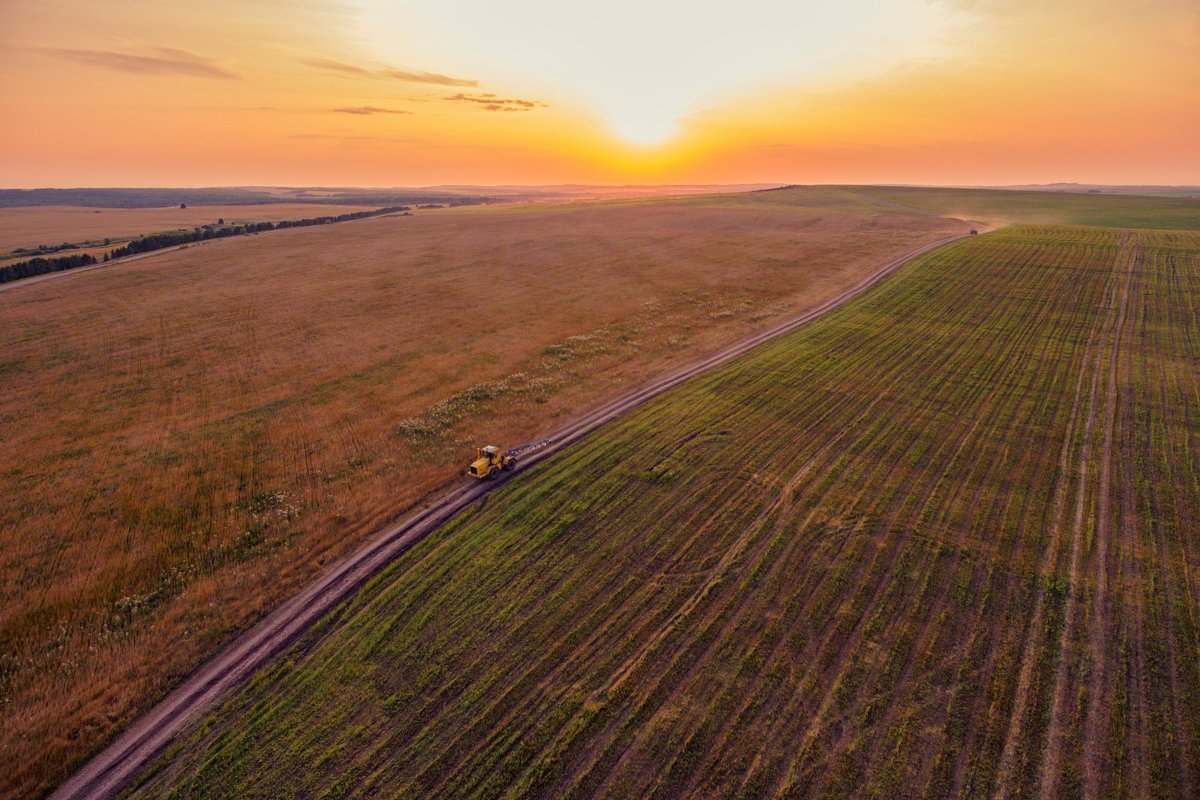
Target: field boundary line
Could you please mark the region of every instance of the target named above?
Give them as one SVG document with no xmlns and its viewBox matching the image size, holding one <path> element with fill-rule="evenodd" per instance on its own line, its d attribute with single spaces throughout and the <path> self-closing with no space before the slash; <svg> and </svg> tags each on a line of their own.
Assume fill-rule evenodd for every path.
<svg viewBox="0 0 1200 800">
<path fill-rule="evenodd" d="M 249 628 L 200 666 L 179 685 L 79 769 L 50 796 L 55 800 L 109 797 L 115 796 L 137 772 L 155 758 L 196 716 L 248 682 L 262 668 L 299 639 L 324 616 L 345 601 L 409 549 L 511 478 L 511 473 L 500 480 L 456 487 L 388 526 L 340 564 Z M 614 420 L 692 378 L 723 365 L 765 343 L 793 331 L 856 298 L 916 258 L 970 235 L 963 233 L 937 240 L 888 261 L 864 280 L 786 322 L 724 348 L 688 366 L 627 393 L 595 409 L 550 435 L 551 443 L 522 461 L 518 473 L 552 456 Z M 51 275 L 70 274 L 71 270 Z"/>
</svg>

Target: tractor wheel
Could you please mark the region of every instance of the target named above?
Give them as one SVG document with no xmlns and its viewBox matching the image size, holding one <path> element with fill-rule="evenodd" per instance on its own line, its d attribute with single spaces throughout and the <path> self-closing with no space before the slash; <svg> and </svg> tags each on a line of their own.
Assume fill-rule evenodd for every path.
<svg viewBox="0 0 1200 800">
<path fill-rule="evenodd" d="M 492 466 L 489 470 L 487 477 L 488 480 L 494 480 L 498 475 L 500 470 L 497 466 Z"/>
<path fill-rule="evenodd" d="M 511 471 L 515 469 L 517 465 L 517 459 L 514 457 L 507 460 L 503 467 L 504 471 Z"/>
</svg>

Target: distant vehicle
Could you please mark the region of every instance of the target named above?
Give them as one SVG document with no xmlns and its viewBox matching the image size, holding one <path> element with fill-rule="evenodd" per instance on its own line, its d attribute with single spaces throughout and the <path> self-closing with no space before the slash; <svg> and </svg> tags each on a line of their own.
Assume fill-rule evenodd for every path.
<svg viewBox="0 0 1200 800">
<path fill-rule="evenodd" d="M 978 233 L 979 232 L 975 229 L 973 227 L 970 231 L 970 235 L 977 235 Z"/>
</svg>

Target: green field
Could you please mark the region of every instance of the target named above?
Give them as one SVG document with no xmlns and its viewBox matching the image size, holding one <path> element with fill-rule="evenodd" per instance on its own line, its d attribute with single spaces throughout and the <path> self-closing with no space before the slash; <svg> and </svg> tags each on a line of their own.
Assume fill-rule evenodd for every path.
<svg viewBox="0 0 1200 800">
<path fill-rule="evenodd" d="M 136 783 L 135 796 L 676 797 L 1076 797 L 1184 797 L 1200 781 L 1200 575 L 1200 234 L 1023 225 L 942 248 L 823 320 L 675 390 L 491 494 L 483 505 L 416 547 L 239 694 L 198 723 Z"/>
<path fill-rule="evenodd" d="M 1153 196 L 1001 190 L 891 187 L 844 187 L 850 192 L 891 206 L 899 213 L 913 213 L 919 209 L 931 213 L 979 219 L 994 224 L 1005 224 L 1014 222 L 1156 229 L 1200 229 L 1200 197 Z"/>
<path fill-rule="evenodd" d="M 1064 192 L 887 186 L 800 186 L 775 190 L 729 195 L 723 199 L 730 204 L 791 207 L 816 210 L 855 213 L 877 212 L 910 215 L 950 216 L 978 221 L 994 227 L 1017 223 L 1158 229 L 1200 230 L 1200 199 L 1195 196 L 1072 193 Z M 685 198 L 680 203 L 700 203 L 700 198 Z"/>
</svg>

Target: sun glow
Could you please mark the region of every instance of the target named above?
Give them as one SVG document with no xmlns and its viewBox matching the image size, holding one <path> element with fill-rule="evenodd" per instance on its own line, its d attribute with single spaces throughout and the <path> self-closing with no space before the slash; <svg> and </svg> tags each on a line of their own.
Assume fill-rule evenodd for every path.
<svg viewBox="0 0 1200 800">
<path fill-rule="evenodd" d="M 842 0 L 838 2 L 618 0 L 589 4 L 544 0 L 272 0 L 268 3 L 210 0 L 199 17 L 189 4 L 114 0 L 43 0 L 0 4 L 0 114 L 14 124 L 0 126 L 0 173 L 11 186 L 288 184 L 385 186 L 455 184 L 849 182 L 1030 183 L 1067 180 L 1102 183 L 1192 183 L 1200 181 L 1200 94 L 1200 19 L 1195 0 L 1058 0 Z M 81 124 L 42 124 L 68 116 Z"/>
<path fill-rule="evenodd" d="M 614 136 L 629 144 L 648 147 L 673 139 L 688 116 L 751 87 L 761 89 L 764 83 L 804 83 L 826 77 L 865 74 L 913 54 L 934 55 L 942 48 L 951 19 L 934 4 L 903 3 L 896 0 L 846 0 L 838 4 L 773 0 L 746 0 L 737 4 L 699 4 L 677 0 L 615 0 L 587 6 L 555 0 L 512 0 L 503 4 L 484 0 L 373 0 L 363 9 L 362 36 L 384 61 L 435 63 L 447 70 L 469 71 L 487 85 L 516 86 L 599 117 Z"/>
</svg>

